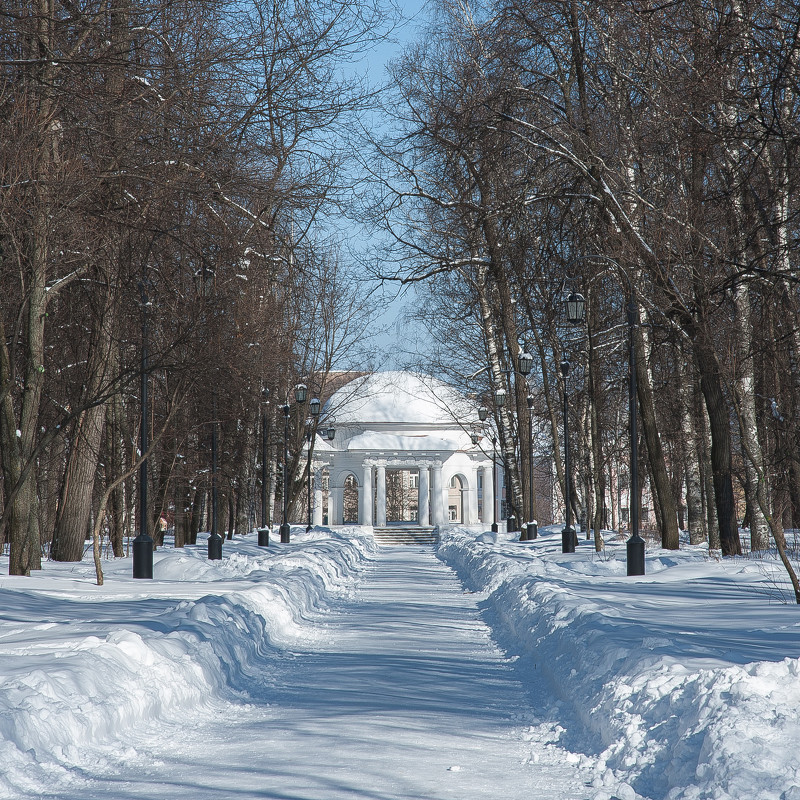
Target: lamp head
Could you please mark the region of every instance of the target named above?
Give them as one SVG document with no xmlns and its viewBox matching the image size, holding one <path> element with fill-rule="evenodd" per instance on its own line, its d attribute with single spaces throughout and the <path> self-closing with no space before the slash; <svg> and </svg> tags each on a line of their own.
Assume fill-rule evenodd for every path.
<svg viewBox="0 0 800 800">
<path fill-rule="evenodd" d="M 567 318 L 571 325 L 579 325 L 583 323 L 585 319 L 585 299 L 581 294 L 572 292 L 566 302 Z"/>
<path fill-rule="evenodd" d="M 518 367 L 520 374 L 526 377 L 530 374 L 533 364 L 533 356 L 524 349 L 518 356 Z"/>
</svg>

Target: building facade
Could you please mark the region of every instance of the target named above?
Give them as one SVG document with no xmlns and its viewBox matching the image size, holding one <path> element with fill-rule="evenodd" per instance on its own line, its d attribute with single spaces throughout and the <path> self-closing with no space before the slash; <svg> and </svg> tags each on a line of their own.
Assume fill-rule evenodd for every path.
<svg viewBox="0 0 800 800">
<path fill-rule="evenodd" d="M 441 527 L 448 524 L 489 524 L 495 520 L 495 481 L 490 440 L 477 433 L 479 425 L 477 406 L 442 382 L 429 376 L 403 371 L 389 371 L 360 376 L 338 389 L 324 405 L 321 428 L 334 427 L 336 432 L 332 442 L 317 436 L 312 462 L 315 478 L 314 523 L 336 525 L 348 522 L 383 527 L 394 523 Z M 327 493 L 323 487 L 323 471 L 327 475 Z"/>
</svg>

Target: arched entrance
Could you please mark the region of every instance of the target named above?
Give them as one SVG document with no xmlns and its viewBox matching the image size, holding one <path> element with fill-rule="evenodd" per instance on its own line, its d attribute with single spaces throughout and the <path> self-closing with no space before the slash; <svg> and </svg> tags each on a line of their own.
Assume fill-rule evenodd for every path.
<svg viewBox="0 0 800 800">
<path fill-rule="evenodd" d="M 359 493 L 357 479 L 353 474 L 349 474 L 344 480 L 342 518 L 342 524 L 358 524 L 359 520 Z"/>
<path fill-rule="evenodd" d="M 386 469 L 386 516 L 387 524 L 416 522 L 418 516 L 419 500 L 419 470 L 401 469 Z"/>
<path fill-rule="evenodd" d="M 465 503 L 466 497 L 466 480 L 460 475 L 456 474 L 451 479 L 448 492 L 448 521 L 452 524 L 464 524 L 467 515 Z"/>
</svg>

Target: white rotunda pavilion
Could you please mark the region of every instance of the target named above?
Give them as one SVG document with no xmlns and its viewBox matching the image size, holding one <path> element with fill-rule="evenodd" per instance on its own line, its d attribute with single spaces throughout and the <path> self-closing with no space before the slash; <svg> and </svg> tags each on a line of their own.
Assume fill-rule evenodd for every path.
<svg viewBox="0 0 800 800">
<path fill-rule="evenodd" d="M 383 527 L 393 524 L 436 526 L 493 522 L 494 481 L 491 444 L 482 436 L 476 445 L 472 440 L 480 425 L 476 405 L 437 378 L 405 371 L 390 371 L 369 374 L 352 380 L 336 391 L 324 406 L 322 428 L 333 426 L 336 432 L 332 442 L 317 436 L 312 462 L 315 476 L 314 524 L 323 523 L 323 469 L 328 475 L 328 524 L 355 523 Z"/>
</svg>

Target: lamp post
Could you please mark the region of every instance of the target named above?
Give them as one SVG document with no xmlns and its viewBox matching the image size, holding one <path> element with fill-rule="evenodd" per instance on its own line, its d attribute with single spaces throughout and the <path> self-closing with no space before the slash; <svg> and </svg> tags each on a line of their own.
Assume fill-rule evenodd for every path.
<svg viewBox="0 0 800 800">
<path fill-rule="evenodd" d="M 307 425 L 308 461 L 308 487 L 307 491 L 308 495 L 308 522 L 306 532 L 309 532 L 313 528 L 312 517 L 313 512 L 312 501 L 313 483 L 312 460 L 314 435 L 317 421 L 320 411 L 320 400 L 317 398 L 312 398 L 309 403 L 309 410 L 311 415 L 311 419 L 307 420 Z"/>
<path fill-rule="evenodd" d="M 527 525 L 527 540 L 533 540 L 538 538 L 538 527 L 534 512 L 535 508 L 534 464 L 533 443 L 533 431 L 532 410 L 534 398 L 532 394 L 528 394 L 526 399 L 528 410 L 528 423 L 529 461 L 529 505 L 530 519 Z"/>
<path fill-rule="evenodd" d="M 218 488 L 217 484 L 218 458 L 218 436 L 216 398 L 212 402 L 212 412 L 213 416 L 211 438 L 211 530 L 207 544 L 209 560 L 221 560 L 223 539 L 218 530 Z"/>
<path fill-rule="evenodd" d="M 497 466 L 497 440 L 496 436 L 492 436 L 493 456 L 492 460 L 493 466 L 493 487 L 492 510 L 492 523 L 491 528 L 492 532 L 498 532 L 497 510 L 498 496 L 498 479 L 499 481 Z"/>
<path fill-rule="evenodd" d="M 258 531 L 258 545 L 268 547 L 270 531 L 268 524 L 268 472 L 267 467 L 268 445 L 268 418 L 267 409 L 269 394 L 269 389 L 265 387 L 262 391 L 262 399 L 263 403 L 262 410 L 261 471 L 261 525 Z"/>
<path fill-rule="evenodd" d="M 318 398 L 312 398 L 309 403 L 309 411 L 311 416 L 306 422 L 307 458 L 307 490 L 308 500 L 307 504 L 308 520 L 306 532 L 309 532 L 313 526 L 312 519 L 313 509 L 312 505 L 313 501 L 313 477 L 312 464 L 313 446 L 316 424 L 320 410 L 320 402 Z"/>
<path fill-rule="evenodd" d="M 632 285 L 631 294 L 627 309 L 627 317 L 629 332 L 629 403 L 630 437 L 630 460 L 629 510 L 631 529 L 631 536 L 626 544 L 627 564 L 627 576 L 645 575 L 645 542 L 639 533 L 638 461 L 638 436 L 636 406 L 637 385 L 634 334 L 637 312 Z"/>
<path fill-rule="evenodd" d="M 290 525 L 288 521 L 288 498 L 290 485 L 289 466 L 289 420 L 291 408 L 287 400 L 282 409 L 284 416 L 284 445 L 283 480 L 282 523 L 280 527 L 281 543 L 290 543 Z M 295 402 L 301 406 L 307 400 L 307 386 L 303 383 L 298 383 L 294 388 Z"/>
<path fill-rule="evenodd" d="M 561 370 L 564 381 L 564 460 L 565 482 L 565 527 L 562 532 L 562 553 L 575 553 L 576 532 L 571 525 L 571 474 L 568 425 L 568 396 L 567 379 L 570 367 L 570 362 L 566 359 L 561 362 Z M 567 321 L 574 326 L 583 324 L 585 317 L 585 298 L 579 293 L 571 292 L 566 302 Z"/>
<path fill-rule="evenodd" d="M 282 518 L 282 523 L 280 527 L 280 535 L 282 543 L 290 543 L 290 526 L 287 519 L 288 515 L 288 490 L 289 486 L 288 473 L 289 451 L 288 447 L 290 407 L 287 401 L 282 407 L 282 411 L 284 416 L 284 442 L 283 465 Z"/>
<path fill-rule="evenodd" d="M 153 541 L 149 534 L 148 487 L 148 459 L 144 457 L 148 448 L 148 416 L 148 309 L 149 301 L 144 280 L 142 280 L 140 287 L 142 303 L 141 385 L 140 451 L 143 457 L 139 470 L 140 474 L 139 485 L 139 533 L 133 541 L 133 578 L 153 579 Z"/>
<path fill-rule="evenodd" d="M 520 529 L 520 541 L 525 541 L 537 538 L 538 534 L 534 517 L 535 500 L 533 478 L 533 439 L 532 416 L 533 397 L 529 390 L 527 397 L 528 419 L 528 459 L 529 493 L 528 522 L 521 524 Z M 518 356 L 518 372 L 527 380 L 533 366 L 533 356 L 524 349 Z"/>
<path fill-rule="evenodd" d="M 570 367 L 569 361 L 565 360 L 560 364 L 562 376 L 564 380 L 563 397 L 564 457 L 565 491 L 565 527 L 562 531 L 562 553 L 569 553 L 575 552 L 575 532 L 571 525 L 571 510 L 570 506 L 571 486 L 571 473 L 568 423 L 568 400 L 567 379 Z"/>
<path fill-rule="evenodd" d="M 493 482 L 494 498 L 493 507 L 494 505 L 494 519 L 492 527 L 493 532 L 498 532 L 498 519 L 499 515 L 498 510 L 499 482 L 499 472 L 497 464 L 497 449 L 496 451 L 497 438 L 493 436 L 493 462 L 494 478 Z M 506 399 L 506 390 L 502 387 L 495 389 L 494 396 L 495 407 L 500 411 L 504 407 Z"/>
<path fill-rule="evenodd" d="M 495 479 L 496 465 L 496 438 L 493 437 L 492 477 L 493 488 L 492 495 L 492 524 L 491 529 L 494 533 L 498 530 L 495 513 L 496 513 L 496 483 Z M 484 424 L 488 418 L 488 408 L 483 405 L 478 408 L 479 420 Z M 486 497 L 483 502 L 486 503 Z"/>
<path fill-rule="evenodd" d="M 306 469 L 307 473 L 306 477 L 307 489 L 307 520 L 306 533 L 310 532 L 312 528 L 312 481 L 311 458 L 311 445 L 313 433 L 312 420 L 307 418 L 305 425 L 305 437 L 307 445 L 307 462 Z"/>
<path fill-rule="evenodd" d="M 627 576 L 645 575 L 645 542 L 639 532 L 638 446 L 637 415 L 636 411 L 637 393 L 636 363 L 634 334 L 637 318 L 637 309 L 634 286 L 629 275 L 616 260 L 601 254 L 593 254 L 578 258 L 605 260 L 614 265 L 627 281 L 630 295 L 627 307 L 627 318 L 629 338 L 629 413 L 630 462 L 629 508 L 631 535 L 626 545 L 627 557 Z M 568 320 L 574 324 L 582 323 L 585 317 L 585 299 L 579 294 L 571 293 L 566 303 Z"/>
</svg>

